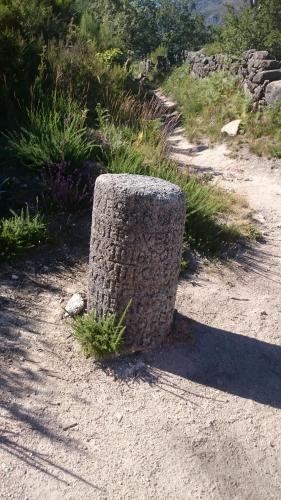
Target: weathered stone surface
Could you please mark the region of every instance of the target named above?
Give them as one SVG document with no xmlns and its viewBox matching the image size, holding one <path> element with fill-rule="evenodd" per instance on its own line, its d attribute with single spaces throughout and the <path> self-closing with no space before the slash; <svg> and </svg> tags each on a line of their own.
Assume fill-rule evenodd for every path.
<svg viewBox="0 0 281 500">
<path fill-rule="evenodd" d="M 66 305 L 65 306 L 65 310 L 68 314 L 70 316 L 74 316 L 81 313 L 84 310 L 85 306 L 84 300 L 81 294 L 79 293 L 75 293 L 68 301 Z"/>
<path fill-rule="evenodd" d="M 255 102 L 264 103 L 264 94 L 265 88 L 270 81 L 275 81 L 281 79 L 281 65 L 280 61 L 274 60 L 267 51 L 260 51 L 250 50 L 243 53 L 240 59 L 231 58 L 223 54 L 218 54 L 207 58 L 202 51 L 189 53 L 185 55 L 187 61 L 190 65 L 192 73 L 195 77 L 203 78 L 210 75 L 215 71 L 222 70 L 238 76 L 244 88 L 247 87 L 250 93 L 250 98 L 255 105 Z"/>
<path fill-rule="evenodd" d="M 253 79 L 253 82 L 258 83 L 263 83 L 268 80 L 269 81 L 281 80 L 281 70 L 279 69 L 276 70 L 262 71 L 257 73 Z"/>
<path fill-rule="evenodd" d="M 254 93 L 255 89 L 257 88 L 258 84 L 254 83 L 249 80 L 248 80 L 244 82 L 244 84 L 249 91 L 253 93 Z"/>
<path fill-rule="evenodd" d="M 276 82 L 272 82 L 267 85 L 265 93 L 265 100 L 267 104 L 271 104 L 280 99 L 281 101 L 281 81 L 274 81 Z"/>
<path fill-rule="evenodd" d="M 262 85 L 260 86 L 259 86 L 255 89 L 253 97 L 254 101 L 259 101 L 264 95 L 264 90 Z"/>
<path fill-rule="evenodd" d="M 227 124 L 221 129 L 221 133 L 226 134 L 229 136 L 235 136 L 238 134 L 241 122 L 241 120 L 239 119 L 231 121 Z"/>
<path fill-rule="evenodd" d="M 253 64 L 253 67 L 258 69 L 265 70 L 272 70 L 279 69 L 281 65 L 281 64 L 279 61 L 275 60 L 255 60 Z"/>
<path fill-rule="evenodd" d="M 271 58 L 268 51 L 253 51 L 251 56 L 253 59 L 257 59 L 262 60 L 271 59 Z"/>
<path fill-rule="evenodd" d="M 126 343 L 128 347 L 134 349 L 156 344 L 162 341 L 169 331 L 172 323 L 181 256 L 182 241 L 185 217 L 185 198 L 179 187 L 160 179 L 143 176 L 121 174 L 117 175 L 106 174 L 98 177 L 95 188 L 90 253 L 90 262 L 88 304 L 88 309 L 94 308 L 100 316 L 110 311 L 120 315 L 131 299 L 132 303 L 127 316 Z"/>
</svg>

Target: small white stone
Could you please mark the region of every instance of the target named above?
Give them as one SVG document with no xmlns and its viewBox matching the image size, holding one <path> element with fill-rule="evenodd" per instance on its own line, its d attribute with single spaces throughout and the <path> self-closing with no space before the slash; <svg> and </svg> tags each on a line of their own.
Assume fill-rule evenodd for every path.
<svg viewBox="0 0 281 500">
<path fill-rule="evenodd" d="M 224 134 L 224 133 L 226 134 L 233 137 L 237 135 L 238 134 L 241 122 L 241 121 L 242 120 L 238 119 L 230 122 L 223 127 L 222 126 L 221 133 Z"/>
<path fill-rule="evenodd" d="M 265 218 L 264 217 L 261 213 L 257 213 L 253 215 L 252 214 L 252 218 L 256 221 L 262 224 L 265 224 L 266 222 Z"/>
<path fill-rule="evenodd" d="M 14 280 L 19 280 L 19 278 L 16 274 L 12 274 L 11 279 Z"/>
<path fill-rule="evenodd" d="M 80 313 L 84 310 L 85 306 L 85 303 L 83 298 L 81 294 L 79 293 L 75 293 L 69 300 L 65 306 L 64 308 L 66 312 L 67 312 L 69 316 L 74 316 Z"/>
</svg>

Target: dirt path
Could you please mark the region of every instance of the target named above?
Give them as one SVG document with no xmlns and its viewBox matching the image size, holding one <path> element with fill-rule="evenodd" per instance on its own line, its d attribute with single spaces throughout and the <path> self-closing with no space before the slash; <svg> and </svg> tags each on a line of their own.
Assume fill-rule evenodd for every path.
<svg viewBox="0 0 281 500">
<path fill-rule="evenodd" d="M 76 291 L 84 291 L 86 283 L 88 227 L 79 245 L 71 244 L 49 258 L 37 254 L 32 261 L 24 261 L 15 268 L 5 267 L 1 269 L 1 385 L 0 422 L 1 428 L 0 497 L 4 499 L 157 499 L 249 500 L 280 499 L 281 489 L 281 412 L 281 259 L 281 203 L 280 162 L 265 161 L 243 154 L 235 160 L 229 157 L 226 145 L 211 150 L 189 145 L 179 129 L 170 134 L 171 153 L 181 155 L 182 162 L 191 164 L 197 169 L 206 169 L 216 182 L 247 196 L 250 204 L 257 214 L 267 241 L 248 250 L 234 263 L 222 266 L 203 262 L 195 275 L 180 281 L 177 305 L 182 314 L 192 319 L 193 341 L 185 344 L 166 346 L 157 351 L 133 357 L 113 366 L 110 374 L 96 367 L 92 360 L 84 360 L 76 343 L 71 337 L 68 320 L 62 319 L 62 302 Z"/>
</svg>

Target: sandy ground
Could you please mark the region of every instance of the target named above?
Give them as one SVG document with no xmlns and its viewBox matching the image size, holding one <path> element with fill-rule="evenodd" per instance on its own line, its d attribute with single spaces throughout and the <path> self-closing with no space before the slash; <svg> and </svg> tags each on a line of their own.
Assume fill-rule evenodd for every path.
<svg viewBox="0 0 281 500">
<path fill-rule="evenodd" d="M 186 317 L 193 338 L 189 342 L 165 346 L 152 352 L 130 357 L 102 369 L 82 356 L 79 345 L 71 338 L 69 320 L 62 319 L 62 305 L 72 293 L 86 289 L 89 222 L 83 227 L 85 236 L 48 255 L 38 253 L 14 267 L 1 267 L 0 310 L 1 358 L 0 445 L 0 499 L 34 500 L 85 499 L 200 499 L 204 500 L 221 499 L 265 500 L 281 498 L 281 301 L 281 203 L 280 162 L 261 160 L 243 153 L 236 159 L 230 158 L 225 144 L 212 149 L 190 145 L 179 128 L 170 135 L 171 154 L 181 155 L 181 160 L 199 170 L 206 169 L 216 183 L 247 196 L 267 241 L 244 250 L 235 262 L 223 265 L 200 262 L 195 274 L 183 278 L 178 285 L 177 308 Z M 77 235 L 81 226 L 72 230 Z"/>
</svg>

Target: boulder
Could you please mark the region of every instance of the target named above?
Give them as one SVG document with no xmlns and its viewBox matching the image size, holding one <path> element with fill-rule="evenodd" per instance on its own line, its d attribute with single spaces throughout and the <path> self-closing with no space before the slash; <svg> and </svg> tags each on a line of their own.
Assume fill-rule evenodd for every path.
<svg viewBox="0 0 281 500">
<path fill-rule="evenodd" d="M 281 69 L 277 69 L 275 70 L 263 71 L 259 72 L 254 76 L 253 81 L 253 82 L 258 83 L 260 84 L 265 82 L 266 81 L 272 81 L 270 82 L 281 79 Z"/>
<path fill-rule="evenodd" d="M 221 133 L 224 134 L 228 134 L 226 135 L 234 137 L 238 134 L 241 122 L 241 120 L 239 119 L 231 121 L 227 124 L 221 129 Z"/>
<path fill-rule="evenodd" d="M 249 80 L 246 80 L 245 82 L 245 86 L 249 89 L 247 90 L 250 90 L 250 92 L 254 92 L 258 85 L 259 84 L 255 84 Z"/>
<path fill-rule="evenodd" d="M 255 89 L 254 93 L 253 100 L 258 101 L 264 96 L 264 88 L 262 84 L 261 86 L 259 86 Z"/>
<path fill-rule="evenodd" d="M 85 307 L 85 303 L 83 298 L 81 294 L 79 293 L 75 293 L 68 301 L 64 308 L 66 312 L 67 312 L 69 316 L 74 316 L 79 314 L 83 311 Z"/>
<path fill-rule="evenodd" d="M 248 80 L 253 81 L 254 81 L 254 79 L 256 75 L 256 73 L 254 72 L 250 72 L 247 78 Z M 244 76 L 247 76 L 247 74 L 248 73 L 244 72 Z"/>
<path fill-rule="evenodd" d="M 276 81 L 269 83 L 267 86 L 265 94 L 265 100 L 267 104 L 271 104 L 280 99 L 281 101 L 281 81 Z"/>
<path fill-rule="evenodd" d="M 254 49 L 250 49 L 250 50 L 243 52 L 242 57 L 245 60 L 247 60 L 251 58 L 256 51 Z"/>
<path fill-rule="evenodd" d="M 279 69 L 281 65 L 281 64 L 279 61 L 275 60 L 255 60 L 253 63 L 253 67 L 264 71 L 265 70 L 272 70 Z"/>
<path fill-rule="evenodd" d="M 254 51 L 254 53 L 252 55 L 253 59 L 258 60 L 258 59 L 262 60 L 261 59 L 265 60 L 267 59 L 271 59 L 270 55 L 269 57 L 269 52 L 267 51 Z"/>
</svg>

